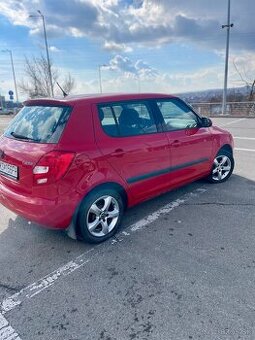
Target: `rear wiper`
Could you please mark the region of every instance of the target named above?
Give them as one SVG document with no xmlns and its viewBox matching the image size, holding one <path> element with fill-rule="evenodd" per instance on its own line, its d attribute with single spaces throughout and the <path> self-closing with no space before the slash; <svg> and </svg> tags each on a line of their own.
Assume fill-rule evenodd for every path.
<svg viewBox="0 0 255 340">
<path fill-rule="evenodd" d="M 18 134 L 13 131 L 13 132 L 10 133 L 12 136 L 18 139 L 28 140 L 29 141 L 40 142 L 40 141 L 39 139 L 35 139 L 25 136 Z"/>
</svg>

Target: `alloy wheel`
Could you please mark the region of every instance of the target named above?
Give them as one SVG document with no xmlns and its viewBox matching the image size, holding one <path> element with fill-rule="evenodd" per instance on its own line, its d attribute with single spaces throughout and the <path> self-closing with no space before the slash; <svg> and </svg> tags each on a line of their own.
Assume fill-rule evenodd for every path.
<svg viewBox="0 0 255 340">
<path fill-rule="evenodd" d="M 231 170 L 232 166 L 231 160 L 228 156 L 224 155 L 218 155 L 214 160 L 212 174 L 212 179 L 215 181 L 221 181 L 225 179 L 229 174 Z"/>
<path fill-rule="evenodd" d="M 118 202 L 113 196 L 106 195 L 97 199 L 90 207 L 87 214 L 87 227 L 90 234 L 96 237 L 102 237 L 108 234 L 113 230 L 117 223 L 120 213 L 120 207 Z"/>
</svg>

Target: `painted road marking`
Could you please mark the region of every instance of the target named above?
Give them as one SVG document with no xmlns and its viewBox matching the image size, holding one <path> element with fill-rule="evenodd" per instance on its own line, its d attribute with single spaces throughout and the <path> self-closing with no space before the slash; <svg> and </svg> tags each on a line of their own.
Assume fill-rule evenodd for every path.
<svg viewBox="0 0 255 340">
<path fill-rule="evenodd" d="M 243 121 L 247 119 L 248 118 L 240 118 L 242 119 L 237 119 L 233 121 L 226 123 L 223 125 L 219 125 L 221 126 L 225 126 L 235 124 L 235 123 Z M 225 117 L 220 117 L 223 118 Z"/>
<path fill-rule="evenodd" d="M 91 260 L 87 258 L 89 253 L 93 252 L 95 248 L 93 248 L 79 256 L 74 260 L 70 261 L 49 274 L 30 285 L 6 299 L 2 302 L 1 307 L 2 315 L 9 311 L 13 309 L 17 306 L 21 304 L 24 300 L 32 298 L 51 286 L 60 278 L 68 275 L 90 261 Z"/>
<path fill-rule="evenodd" d="M 102 246 L 102 244 L 94 248 L 93 248 L 70 261 L 44 277 L 24 288 L 20 291 L 5 299 L 0 306 L 0 311 L 4 314 L 12 310 L 23 303 L 25 301 L 31 299 L 46 289 L 54 285 L 58 281 L 86 264 L 90 262 L 90 260 L 96 256 L 96 249 Z M 185 194 L 180 198 L 173 201 L 139 221 L 127 227 L 125 231 L 118 233 L 111 243 L 113 245 L 122 241 L 133 233 L 141 230 L 155 221 L 164 214 L 170 213 L 172 211 L 189 200 L 207 191 L 205 188 L 198 188 L 192 192 Z"/>
<path fill-rule="evenodd" d="M 255 152 L 255 149 L 251 149 L 241 148 L 236 148 L 233 150 L 238 151 L 242 151 L 251 152 Z"/>
<path fill-rule="evenodd" d="M 123 241 L 124 237 L 129 236 L 133 233 L 139 231 L 143 229 L 154 222 L 163 215 L 169 213 L 176 208 L 185 203 L 190 199 L 198 196 L 198 195 L 203 193 L 207 191 L 207 189 L 203 188 L 199 188 L 191 192 L 186 194 L 181 197 L 183 198 L 177 199 L 167 204 L 163 207 L 154 212 L 142 219 L 127 227 L 127 231 L 124 231 L 118 234 L 117 234 L 116 238 L 112 240 L 112 244 L 115 244 L 119 242 Z"/>
<path fill-rule="evenodd" d="M 0 340 L 21 340 L 21 339 L 17 332 L 11 327 L 9 323 L 6 319 L 1 313 L 0 316 Z"/>
<path fill-rule="evenodd" d="M 234 139 L 247 140 L 255 140 L 255 138 L 251 137 L 242 137 L 234 136 Z"/>
<path fill-rule="evenodd" d="M 176 199 L 178 200 L 174 201 L 155 212 L 151 214 L 137 222 L 132 226 L 131 227 L 131 231 L 134 232 L 143 228 L 149 224 L 150 224 L 158 219 L 161 215 L 166 214 L 170 212 L 185 202 L 185 199 Z"/>
</svg>

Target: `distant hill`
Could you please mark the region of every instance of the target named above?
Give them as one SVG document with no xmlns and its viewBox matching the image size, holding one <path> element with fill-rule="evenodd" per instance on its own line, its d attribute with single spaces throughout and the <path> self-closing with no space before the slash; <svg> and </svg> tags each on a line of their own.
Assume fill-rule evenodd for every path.
<svg viewBox="0 0 255 340">
<path fill-rule="evenodd" d="M 211 90 L 198 91 L 182 93 L 176 94 L 186 101 L 191 103 L 208 102 L 221 102 L 222 99 L 223 89 L 209 89 Z M 250 91 L 249 87 L 245 86 L 244 87 L 230 88 L 228 90 L 228 101 L 245 101 L 249 95 L 249 91 Z"/>
</svg>

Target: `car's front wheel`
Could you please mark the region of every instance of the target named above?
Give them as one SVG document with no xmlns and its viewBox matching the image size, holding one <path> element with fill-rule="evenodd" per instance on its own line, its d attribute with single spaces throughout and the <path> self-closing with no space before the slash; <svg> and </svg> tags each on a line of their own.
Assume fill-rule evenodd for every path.
<svg viewBox="0 0 255 340">
<path fill-rule="evenodd" d="M 82 238 L 86 241 L 90 243 L 98 243 L 102 242 L 111 237 L 115 234 L 120 223 L 123 213 L 124 208 L 123 204 L 123 200 L 121 196 L 117 191 L 109 189 L 104 189 L 94 192 L 93 192 L 86 197 L 80 208 L 79 217 L 79 228 Z"/>
<path fill-rule="evenodd" d="M 210 176 L 208 178 L 210 182 L 215 183 L 221 183 L 227 180 L 231 175 L 233 171 L 234 167 L 234 159 L 231 153 L 223 149 L 224 150 L 220 150 L 214 160 Z"/>
</svg>

